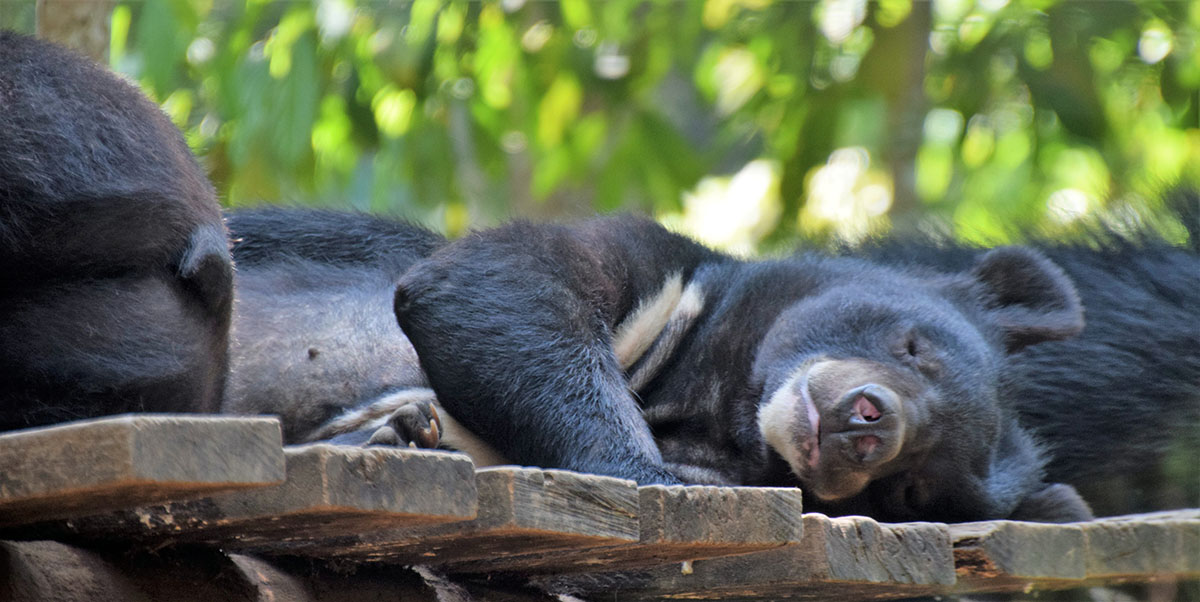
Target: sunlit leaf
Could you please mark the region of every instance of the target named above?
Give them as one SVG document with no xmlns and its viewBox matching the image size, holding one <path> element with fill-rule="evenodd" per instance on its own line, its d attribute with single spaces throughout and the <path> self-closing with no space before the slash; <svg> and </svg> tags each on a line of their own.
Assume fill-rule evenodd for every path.
<svg viewBox="0 0 1200 602">
<path fill-rule="evenodd" d="M 489 105 L 496 108 L 505 108 L 513 101 L 512 80 L 518 55 L 517 47 L 514 43 L 512 30 L 504 21 L 503 13 L 495 6 L 489 5 L 482 8 L 479 22 L 480 36 L 474 60 L 474 67 L 484 100 Z"/>
<path fill-rule="evenodd" d="M 136 43 L 140 50 L 141 66 L 140 77 L 159 97 L 166 97 L 176 82 L 178 65 L 186 47 L 188 35 L 180 29 L 180 22 L 175 12 L 178 3 L 165 1 L 146 3 L 140 13 L 135 29 Z"/>
<path fill-rule="evenodd" d="M 109 66 L 120 69 L 120 64 L 125 56 L 128 41 L 132 15 L 129 6 L 115 6 L 113 10 L 110 21 Z"/>
<path fill-rule="evenodd" d="M 997 164 L 1002 167 L 1014 167 L 1024 162 L 1030 155 L 1032 148 L 1031 136 L 1027 130 L 1017 130 L 1006 133 L 997 139 L 994 154 Z"/>
<path fill-rule="evenodd" d="M 978 168 L 990 159 L 995 148 L 995 131 L 986 116 L 978 115 L 969 122 L 962 144 L 962 158 L 965 165 L 972 168 Z"/>
<path fill-rule="evenodd" d="M 561 143 L 564 131 L 578 116 L 582 101 L 582 90 L 579 83 L 571 73 L 563 73 L 558 76 L 542 98 L 538 110 L 538 140 L 545 147 L 555 147 Z"/>
<path fill-rule="evenodd" d="M 441 0 L 413 0 L 410 5 L 408 19 L 404 29 L 404 38 L 409 47 L 413 48 L 422 46 L 434 32 L 435 23 L 441 4 Z"/>
<path fill-rule="evenodd" d="M 945 145 L 937 144 L 923 146 L 920 150 L 916 162 L 916 189 L 921 198 L 926 201 L 933 201 L 941 199 L 948 189 L 953 175 L 954 161 L 952 149 Z"/>
<path fill-rule="evenodd" d="M 269 142 L 275 154 L 289 167 L 294 167 L 311 152 L 311 129 L 317 113 L 318 100 L 317 69 L 315 51 L 316 45 L 315 32 L 309 29 L 300 35 L 291 47 L 292 64 L 287 77 L 271 86 L 270 103 L 262 106 L 262 110 L 271 112 L 274 134 Z"/>
<path fill-rule="evenodd" d="M 375 120 L 381 132 L 392 137 L 398 137 L 403 135 L 408 131 L 417 99 L 415 93 L 409 89 L 397 89 L 390 86 L 379 91 L 372 100 L 372 106 L 375 116 Z"/>
<path fill-rule="evenodd" d="M 180 89 L 170 94 L 163 102 L 161 106 L 176 126 L 182 129 L 186 129 L 195 101 L 195 96 L 190 90 L 184 89 Z"/>
<path fill-rule="evenodd" d="M 553 147 L 541 156 L 534 169 L 531 190 L 534 198 L 540 200 L 545 199 L 569 173 L 570 165 L 570 157 L 566 149 L 559 147 Z"/>
<path fill-rule="evenodd" d="M 879 0 L 874 13 L 875 19 L 884 27 L 893 27 L 905 20 L 908 16 L 912 9 L 912 0 Z"/>
<path fill-rule="evenodd" d="M 465 7 L 461 4 L 456 2 L 450 4 L 443 8 L 438 18 L 437 27 L 437 41 L 443 45 L 452 45 L 456 43 L 463 32 L 465 25 Z"/>
<path fill-rule="evenodd" d="M 1054 57 L 1051 40 L 1048 34 L 1038 29 L 1034 29 L 1030 33 L 1026 41 L 1024 48 L 1024 56 L 1027 63 L 1036 69 L 1047 69 L 1053 61 Z"/>
<path fill-rule="evenodd" d="M 589 26 L 592 22 L 592 15 L 588 0 L 560 0 L 560 6 L 565 24 L 572 29 L 581 29 Z"/>
<path fill-rule="evenodd" d="M 576 123 L 572 132 L 572 141 L 575 154 L 580 157 L 591 157 L 599 148 L 604 141 L 608 128 L 604 113 L 596 112 L 585 116 Z"/>
<path fill-rule="evenodd" d="M 782 216 L 755 245 L 784 249 L 798 233 L 822 240 L 883 227 L 902 212 L 924 211 L 949 222 L 961 238 L 983 243 L 1016 240 L 1020 231 L 1067 232 L 1079 216 L 1127 205 L 1148 220 L 1167 211 L 1153 199 L 1179 182 L 1200 186 L 1200 3 L 1003 0 L 773 2 L 769 0 L 574 0 L 520 1 L 418 0 L 414 2 L 161 0 L 118 3 L 111 25 L 110 62 L 156 97 L 198 153 L 226 204 L 285 201 L 404 213 L 454 234 L 530 209 L 546 215 L 589 198 L 595 210 L 643 209 L 682 221 L 684 192 L 698 192 L 701 181 L 728 183 L 745 165 L 775 164 Z M 842 215 L 812 189 L 846 166 L 833 159 L 867 158 L 844 192 L 858 210 Z M 914 168 L 910 191 L 889 170 Z"/>
</svg>

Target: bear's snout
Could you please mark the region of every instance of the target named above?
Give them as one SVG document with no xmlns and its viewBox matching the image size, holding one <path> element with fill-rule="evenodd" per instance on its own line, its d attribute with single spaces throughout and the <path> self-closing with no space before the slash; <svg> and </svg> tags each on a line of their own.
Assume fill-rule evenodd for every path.
<svg viewBox="0 0 1200 602">
<path fill-rule="evenodd" d="M 904 438 L 905 424 L 902 411 L 902 400 L 896 392 L 881 384 L 869 383 L 854 388 L 844 393 L 829 411 L 825 412 L 821 438 L 829 438 L 844 459 L 851 464 L 866 468 L 876 466 L 892 460 L 899 454 Z"/>
</svg>

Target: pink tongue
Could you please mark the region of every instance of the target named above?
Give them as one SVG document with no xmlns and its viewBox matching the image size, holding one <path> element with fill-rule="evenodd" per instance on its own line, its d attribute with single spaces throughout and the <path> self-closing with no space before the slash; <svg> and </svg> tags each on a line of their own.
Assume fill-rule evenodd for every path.
<svg viewBox="0 0 1200 602">
<path fill-rule="evenodd" d="M 857 414 L 869 422 L 873 422 L 879 419 L 881 415 L 880 411 L 864 396 L 860 394 L 855 401 L 854 409 Z"/>
</svg>

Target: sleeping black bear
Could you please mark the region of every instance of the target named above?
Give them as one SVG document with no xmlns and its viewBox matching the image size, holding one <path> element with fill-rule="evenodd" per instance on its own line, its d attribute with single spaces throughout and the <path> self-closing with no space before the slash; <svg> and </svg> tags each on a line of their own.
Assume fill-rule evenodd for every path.
<svg viewBox="0 0 1200 602">
<path fill-rule="evenodd" d="M 133 86 L 82 58 L 50 44 L 10 32 L 0 32 L 0 430 L 128 411 L 217 411 L 222 396 L 232 295 L 232 270 L 226 233 L 214 192 L 175 126 Z"/>
<path fill-rule="evenodd" d="M 1105 458 L 1150 447 L 1163 420 L 1143 424 L 1132 420 L 1154 410 L 1187 418 L 1200 381 L 1196 296 L 1200 260 L 1187 251 L 1164 248 L 1135 266 L 1104 271 L 1104 256 L 1064 262 L 1089 278 L 1089 296 L 1125 271 L 1172 267 L 1183 275 L 1144 284 L 1137 312 L 1093 309 L 1105 322 L 1078 339 L 1084 316 L 1075 288 L 1063 272 L 1038 251 L 1013 247 L 953 256 L 963 264 L 948 272 L 813 254 L 749 262 L 719 254 L 646 220 L 628 217 L 602 218 L 571 225 L 510 224 L 450 243 L 414 226 L 353 214 L 268 210 L 231 215 L 240 283 L 228 411 L 284 415 L 289 440 L 434 444 L 440 440 L 488 462 L 513 462 L 614 475 L 647 482 L 802 486 L 812 509 L 869 514 L 879 518 L 959 521 L 1001 517 L 1062 522 L 1089 517 L 1088 507 L 1065 481 L 1104 470 Z M 1118 350 L 1103 339 L 1172 303 L 1180 323 L 1176 360 L 1168 366 L 1111 362 Z M 1082 382 L 1092 371 L 1068 372 L 1056 365 L 1066 355 L 1079 367 L 1090 359 L 1127 384 L 1122 405 L 1099 402 Z M 1059 430 L 1038 427 L 1037 400 L 1055 396 Z M 1135 443 L 1097 435 L 1097 420 L 1123 422 Z M 1065 339 L 1050 357 L 1034 353 L 1039 347 Z M 1153 369 L 1162 386 L 1142 380 Z M 1099 304 L 1122 301 L 1098 294 Z"/>
<path fill-rule="evenodd" d="M 964 520 L 1004 517 L 1043 520 L 1085 519 L 1090 511 L 1071 486 L 1112 474 L 1146 473 L 1176 431 L 1194 432 L 1200 407 L 1200 261 L 1194 251 L 1120 240 L 1103 249 L 1046 248 L 1078 283 L 1091 320 L 1080 338 L 1084 311 L 1068 277 L 1041 253 L 1020 247 L 985 251 L 898 246 L 870 252 L 878 261 L 810 254 L 764 261 L 737 261 L 636 217 L 604 218 L 569 226 L 516 223 L 451 242 L 417 227 L 356 214 L 281 210 L 238 213 L 231 218 L 239 270 L 228 385 L 224 390 L 232 279 L 225 233 L 211 188 L 171 123 L 130 85 L 66 52 L 14 34 L 0 33 L 0 333 L 0 430 L 126 411 L 217 411 L 280 414 L 288 442 L 327 439 L 349 443 L 444 445 L 470 451 L 481 463 L 514 462 L 602 473 L 649 482 L 802 486 L 812 509 L 893 519 Z"/>
<path fill-rule="evenodd" d="M 1065 269 L 1074 282 L 1085 307 L 1086 327 L 1079 338 L 1030 346 L 1013 355 L 1000 375 L 1000 396 L 1015 408 L 1021 423 L 1033 433 L 1051 459 L 1046 468 L 1046 479 L 1073 484 L 1101 515 L 1200 505 L 1200 255 L 1200 195 L 1178 192 L 1167 200 L 1189 232 L 1190 249 L 1169 245 L 1143 228 L 1121 236 L 1097 228 L 1082 241 L 1041 245 L 1043 254 Z M 980 250 L 893 237 L 848 252 L 888 264 L 955 270 L 967 269 L 979 256 Z"/>
</svg>

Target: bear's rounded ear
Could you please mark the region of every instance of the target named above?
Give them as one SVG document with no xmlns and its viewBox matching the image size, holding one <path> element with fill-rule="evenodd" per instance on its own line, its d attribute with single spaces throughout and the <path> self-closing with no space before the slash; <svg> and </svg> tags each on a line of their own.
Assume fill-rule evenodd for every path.
<svg viewBox="0 0 1200 602">
<path fill-rule="evenodd" d="M 997 248 L 984 253 L 969 273 L 982 288 L 984 306 L 993 321 L 1002 330 L 1007 351 L 1011 353 L 1029 345 L 1044 341 L 1065 339 L 1080 334 L 1084 324 L 1083 308 L 1073 283 L 1060 268 L 1040 253 L 1030 248 L 1013 246 Z"/>
</svg>

